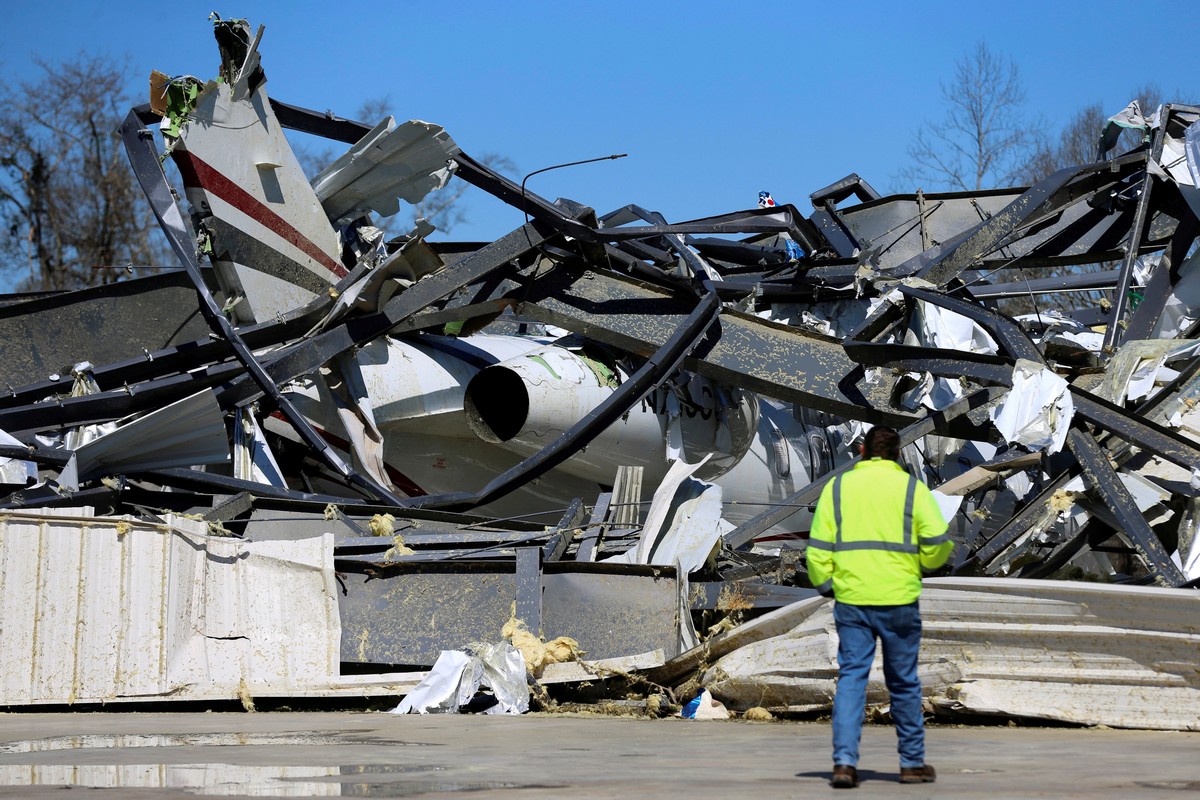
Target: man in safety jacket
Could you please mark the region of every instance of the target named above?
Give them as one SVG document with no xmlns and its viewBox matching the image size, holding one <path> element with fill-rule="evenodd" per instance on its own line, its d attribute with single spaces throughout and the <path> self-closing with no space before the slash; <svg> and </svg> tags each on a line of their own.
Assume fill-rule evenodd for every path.
<svg viewBox="0 0 1200 800">
<path fill-rule="evenodd" d="M 868 432 L 862 446 L 862 461 L 825 485 L 816 507 L 807 550 L 808 576 L 820 593 L 835 598 L 834 614 L 839 640 L 839 672 L 833 710 L 833 787 L 850 788 L 858 785 L 856 766 L 865 708 L 867 680 L 873 662 L 877 637 L 882 642 L 884 674 L 891 701 L 891 714 L 897 734 L 902 783 L 933 782 L 937 773 L 925 760 L 921 688 L 917 668 L 921 629 L 918 601 L 923 571 L 935 570 L 946 562 L 953 548 L 946 523 L 929 488 L 899 465 L 900 441 L 895 429 L 877 425 Z"/>
</svg>

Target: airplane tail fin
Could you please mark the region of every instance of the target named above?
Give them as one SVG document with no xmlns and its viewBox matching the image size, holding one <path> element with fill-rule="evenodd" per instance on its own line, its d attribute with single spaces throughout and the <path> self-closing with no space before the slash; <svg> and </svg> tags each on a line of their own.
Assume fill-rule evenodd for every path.
<svg viewBox="0 0 1200 800">
<path fill-rule="evenodd" d="M 390 116 L 309 183 L 268 100 L 257 50 L 263 28 L 252 39 L 248 24 L 240 20 L 216 20 L 215 31 L 221 51 L 222 79 L 206 82 L 183 110 L 165 115 L 163 128 L 170 153 L 182 176 L 187 197 L 193 208 L 201 248 L 209 255 L 235 319 L 240 323 L 261 322 L 303 305 L 347 275 L 355 265 L 343 259 L 342 230 L 360 223 L 372 211 L 386 215 L 398 213 L 400 197 L 415 204 L 431 190 L 442 187 L 453 173 L 451 158 L 459 149 L 442 127 L 414 121 L 398 126 Z"/>
</svg>

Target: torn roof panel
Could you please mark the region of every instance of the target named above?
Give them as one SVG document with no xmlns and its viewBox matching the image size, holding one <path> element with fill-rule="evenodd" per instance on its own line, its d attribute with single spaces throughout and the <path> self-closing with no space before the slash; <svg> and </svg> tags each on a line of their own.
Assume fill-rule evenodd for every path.
<svg viewBox="0 0 1200 800">
<path fill-rule="evenodd" d="M 411 120 L 399 125 L 389 115 L 341 156 L 312 178 L 312 186 L 330 220 L 359 215 L 355 210 L 368 209 L 383 216 L 391 216 L 399 212 L 399 199 L 415 205 L 430 192 L 444 187 L 453 173 L 454 165 L 451 158 L 461 150 L 442 127 L 418 120 Z"/>
</svg>

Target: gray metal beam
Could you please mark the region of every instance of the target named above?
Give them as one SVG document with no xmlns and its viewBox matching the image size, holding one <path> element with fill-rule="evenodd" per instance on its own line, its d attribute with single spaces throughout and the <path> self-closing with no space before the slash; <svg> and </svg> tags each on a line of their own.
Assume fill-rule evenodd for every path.
<svg viewBox="0 0 1200 800">
<path fill-rule="evenodd" d="M 1154 177 L 1147 171 L 1142 183 L 1135 214 L 1118 279 L 1112 291 L 1111 301 L 1112 305 L 1104 335 L 1104 350 L 1111 351 L 1122 339 L 1121 323 L 1128 301 L 1128 288 L 1130 284 L 1134 265 L 1139 254 L 1139 246 L 1147 224 L 1151 198 L 1155 183 Z M 1162 133 L 1160 129 L 1155 136 L 1152 157 L 1157 157 L 1161 152 Z"/>
<path fill-rule="evenodd" d="M 977 549 L 969 559 L 956 565 L 954 573 L 967 572 L 977 564 L 984 567 L 1003 551 L 1033 527 L 1045 512 L 1054 493 L 1063 487 L 1067 482 L 1078 474 L 1078 470 L 1068 470 L 1058 475 L 1049 483 L 985 544 Z"/>
<path fill-rule="evenodd" d="M 575 498 L 550 534 L 548 541 L 543 547 L 543 560 L 547 562 L 560 560 L 565 553 L 574 536 L 584 519 L 584 510 L 581 498 Z"/>
<path fill-rule="evenodd" d="M 967 561 L 970 555 L 976 548 L 986 522 L 991 515 L 991 511 L 1000 493 L 998 488 L 993 487 L 985 490 L 980 498 L 971 522 L 965 534 L 962 548 L 958 548 L 955 554 L 955 568 Z"/>
<path fill-rule="evenodd" d="M 1132 496 L 1111 465 L 1107 456 L 1091 435 L 1074 426 L 1068 434 L 1067 445 L 1078 460 L 1087 483 L 1101 495 L 1105 504 L 1121 523 L 1121 530 L 1141 556 L 1160 584 L 1173 587 L 1183 584 L 1188 579 L 1174 563 L 1138 508 Z"/>
<path fill-rule="evenodd" d="M 1187 214 L 1181 221 L 1143 292 L 1142 300 L 1133 312 L 1123 338 L 1130 340 L 1149 338 L 1162 313 L 1165 304 L 1179 277 L 1179 268 L 1195 240 L 1200 226 L 1194 214 Z"/>
<path fill-rule="evenodd" d="M 225 522 L 253 509 L 253 494 L 243 491 L 228 497 L 214 505 L 210 511 L 202 515 L 207 522 Z"/>
<path fill-rule="evenodd" d="M 610 491 L 598 494 L 593 510 L 578 547 L 575 560 L 582 562 L 591 562 L 595 560 L 595 553 L 603 533 L 603 523 L 608 511 L 613 495 Z"/>
<path fill-rule="evenodd" d="M 1053 293 L 1102 290 L 1111 289 L 1120 274 L 1118 269 L 1099 271 L 1025 280 L 999 284 L 975 284 L 970 286 L 971 295 L 977 300 L 1006 298 Z"/>
<path fill-rule="evenodd" d="M 516 552 L 515 614 L 517 619 L 523 621 L 528 629 L 535 634 L 540 634 L 542 619 L 542 549 L 537 547 L 519 547 Z"/>
<path fill-rule="evenodd" d="M 902 425 L 912 421 L 912 415 L 892 407 L 885 387 L 860 380 L 855 383 L 846 380 L 858 365 L 845 354 L 840 341 L 724 308 L 704 341 L 684 360 L 683 367 L 722 382 L 851 418 Z M 667 293 L 663 289 L 626 278 L 595 272 L 576 272 L 561 267 L 531 284 L 519 310 L 523 316 L 553 324 L 636 354 L 648 355 L 668 340 L 695 306 L 696 297 Z"/>
</svg>

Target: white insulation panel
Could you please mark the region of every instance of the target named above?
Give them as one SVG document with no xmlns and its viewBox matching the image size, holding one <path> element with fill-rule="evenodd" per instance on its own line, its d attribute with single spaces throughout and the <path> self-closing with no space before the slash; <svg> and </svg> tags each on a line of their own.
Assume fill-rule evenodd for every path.
<svg viewBox="0 0 1200 800">
<path fill-rule="evenodd" d="M 1200 731 L 1200 594 L 1192 590 L 1042 580 L 941 578 L 928 580 L 921 600 L 923 631 L 919 670 L 928 702 L 947 711 L 1032 717 L 1115 727 Z M 705 674 L 704 683 L 720 701 L 737 710 L 755 705 L 810 710 L 830 709 L 835 688 L 837 641 L 830 600 L 814 598 L 774 611 L 730 634 L 729 646 L 716 642 L 705 645 L 721 656 Z M 887 703 L 879 652 L 867 687 L 869 702 Z"/>
</svg>

